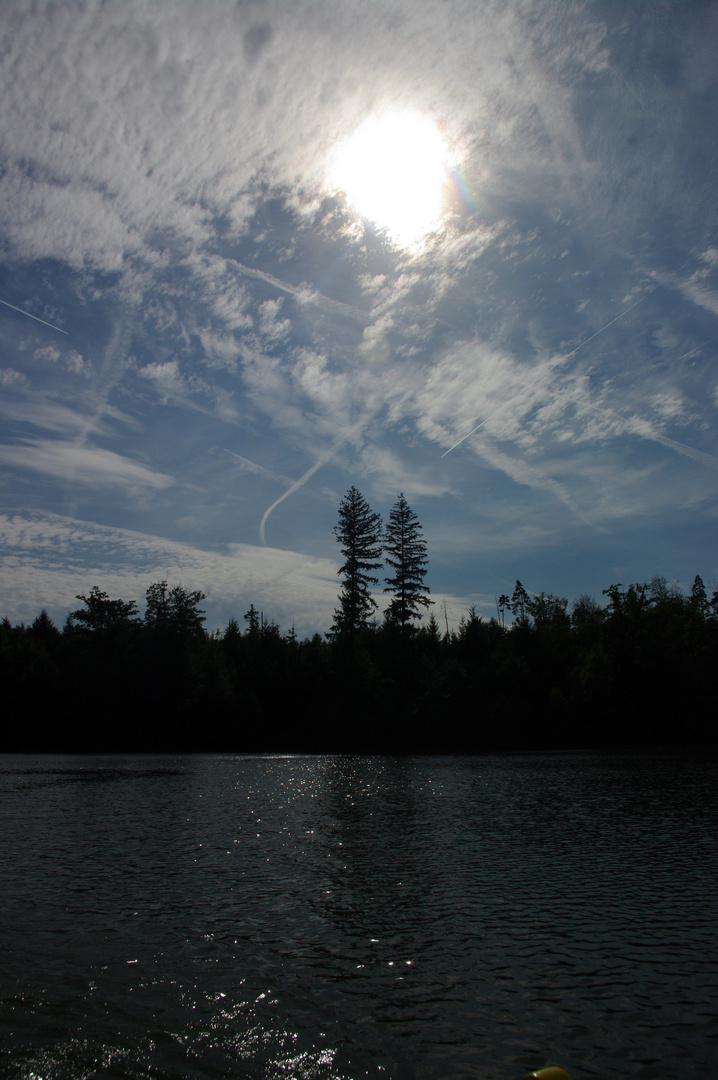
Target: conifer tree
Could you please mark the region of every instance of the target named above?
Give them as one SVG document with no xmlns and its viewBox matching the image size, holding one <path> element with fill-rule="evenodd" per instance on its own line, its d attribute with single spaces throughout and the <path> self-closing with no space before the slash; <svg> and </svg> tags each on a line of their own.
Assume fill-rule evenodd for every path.
<svg viewBox="0 0 718 1080">
<path fill-rule="evenodd" d="M 386 584 L 384 591 L 393 595 L 386 613 L 387 622 L 396 624 L 403 632 L 413 627 L 412 620 L 421 618 L 418 606 L 427 607 L 433 604 L 426 594 L 430 591 L 424 584 L 427 564 L 426 542 L 421 534 L 422 528 L 415 513 L 410 508 L 402 492 L 390 512 L 389 522 L 385 531 L 385 543 L 386 561 L 394 572 L 394 576 L 385 578 Z"/>
<path fill-rule="evenodd" d="M 370 585 L 379 585 L 379 580 L 372 572 L 382 567 L 381 548 L 382 525 L 380 515 L 372 511 L 368 504 L 356 487 L 352 486 L 339 506 L 339 521 L 332 531 L 340 544 L 344 561 L 337 573 L 344 578 L 339 597 L 339 606 L 334 612 L 333 633 L 338 636 L 352 637 L 360 630 L 365 628 L 377 605 L 371 594 Z"/>
<path fill-rule="evenodd" d="M 691 602 L 695 610 L 704 618 L 709 608 L 708 599 L 703 581 L 700 575 L 696 575 L 691 590 Z"/>
<path fill-rule="evenodd" d="M 255 637 L 260 634 L 261 627 L 260 614 L 254 607 L 253 603 L 252 603 L 249 610 L 245 613 L 244 618 L 248 625 L 247 633 Z"/>
<path fill-rule="evenodd" d="M 517 627 L 526 627 L 530 626 L 529 610 L 530 610 L 530 601 L 528 593 L 518 578 L 511 599 L 511 607 L 514 617 L 514 625 Z"/>
</svg>

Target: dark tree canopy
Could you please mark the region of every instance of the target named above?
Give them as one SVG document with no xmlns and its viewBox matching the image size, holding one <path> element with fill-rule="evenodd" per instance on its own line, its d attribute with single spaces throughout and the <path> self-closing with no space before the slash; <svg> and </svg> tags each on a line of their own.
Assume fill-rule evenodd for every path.
<svg viewBox="0 0 718 1080">
<path fill-rule="evenodd" d="M 333 531 L 340 545 L 344 560 L 338 573 L 344 579 L 339 596 L 339 606 L 334 612 L 333 631 L 334 635 L 350 637 L 367 627 L 377 605 L 371 594 L 370 586 L 379 584 L 379 580 L 372 572 L 382 567 L 381 550 L 382 525 L 380 515 L 372 511 L 367 502 L 356 487 L 352 486 L 339 506 L 339 520 Z"/>
<path fill-rule="evenodd" d="M 46 609 L 44 607 L 40 613 L 34 620 L 28 631 L 29 636 L 38 640 L 48 642 L 53 640 L 59 637 L 60 632 L 51 619 Z"/>
<path fill-rule="evenodd" d="M 428 607 L 432 604 L 427 595 L 430 591 L 424 584 L 428 559 L 426 552 L 426 542 L 421 534 L 422 527 L 416 515 L 409 506 L 402 492 L 391 510 L 385 533 L 386 562 L 393 572 L 393 576 L 385 578 L 386 584 L 384 591 L 392 597 L 386 613 L 387 622 L 395 624 L 404 632 L 413 626 L 412 620 L 421 618 L 419 607 Z"/>
<path fill-rule="evenodd" d="M 396 621 L 373 622 L 352 640 L 338 633 L 299 640 L 251 605 L 244 634 L 233 617 L 224 632 L 206 633 L 199 593 L 159 581 L 148 588 L 146 616 L 139 620 L 134 602 L 112 599 L 98 585 L 82 596 L 61 634 L 45 610 L 29 625 L 0 620 L 0 679 L 4 707 L 0 724 L 0 752 L 144 752 L 473 753 L 504 749 L 715 746 L 714 691 L 718 669 L 718 581 L 706 587 L 698 577 L 688 591 L 657 577 L 647 584 L 610 585 L 605 607 L 586 595 L 577 598 L 569 615 L 564 597 L 527 590 L 518 581 L 511 600 L 505 593 L 497 600 L 499 618 L 483 619 L 472 606 L 454 631 L 441 632 L 433 615 L 415 632 L 402 634 Z M 344 515 L 337 529 L 347 541 L 364 521 L 362 558 L 354 547 L 344 567 L 363 565 L 358 603 L 350 609 L 347 576 L 338 617 L 354 611 L 354 629 L 373 612 L 369 588 L 379 555 L 379 522 L 357 493 L 343 503 Z M 511 610 L 514 625 L 505 627 L 503 614 Z"/>
<path fill-rule="evenodd" d="M 97 586 L 93 586 L 87 595 L 79 594 L 75 597 L 84 603 L 85 607 L 71 612 L 66 620 L 66 628 L 71 631 L 77 629 L 99 632 L 115 630 L 123 626 L 133 625 L 138 622 L 136 601 L 126 602 L 120 599 L 112 600 L 106 592 Z"/>
<path fill-rule="evenodd" d="M 170 632 L 183 637 L 191 637 L 203 633 L 204 612 L 199 606 L 206 597 L 202 591 L 189 591 L 181 583 L 170 588 L 166 580 L 152 583 L 146 591 L 145 625 L 161 632 Z"/>
</svg>

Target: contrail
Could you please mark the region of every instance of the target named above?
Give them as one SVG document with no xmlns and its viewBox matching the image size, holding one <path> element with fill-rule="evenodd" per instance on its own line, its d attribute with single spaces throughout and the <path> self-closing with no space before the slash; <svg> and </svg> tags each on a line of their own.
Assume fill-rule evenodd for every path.
<svg viewBox="0 0 718 1080">
<path fill-rule="evenodd" d="M 243 468 L 256 475 L 264 477 L 274 482 L 278 482 L 284 484 L 292 484 L 291 478 L 271 470 L 248 459 L 237 453 L 226 448 L 221 448 L 222 452 L 230 456 L 239 461 Z"/>
<path fill-rule="evenodd" d="M 718 468 L 718 461 L 715 457 L 688 445 L 672 439 L 659 433 L 653 433 L 649 436 L 643 436 L 653 440 L 697 462 L 713 469 Z"/>
<path fill-rule="evenodd" d="M 443 458 L 481 428 L 492 418 L 512 403 L 524 391 L 521 391 L 510 398 L 486 417 L 468 433 L 462 437 L 456 442 L 445 452 L 440 456 Z"/>
<path fill-rule="evenodd" d="M 277 499 L 270 505 L 264 513 L 260 523 L 259 530 L 260 539 L 264 547 L 267 546 L 266 541 L 265 530 L 266 522 L 269 516 L 276 507 L 288 497 L 298 490 L 331 458 L 339 447 L 345 441 L 343 437 L 340 442 L 335 444 L 326 454 L 321 457 L 296 481 Z"/>
<path fill-rule="evenodd" d="M 654 288 L 645 293 L 639 300 L 621 313 L 585 340 L 571 352 L 565 355 L 562 359 L 568 359 L 576 354 L 582 348 L 592 340 L 638 306 L 658 287 L 654 285 Z"/>
<path fill-rule="evenodd" d="M 714 339 L 709 339 L 700 345 L 676 358 L 676 362 L 689 357 L 693 355 L 698 352 Z"/>
<path fill-rule="evenodd" d="M 655 290 L 657 286 L 647 292 L 640 299 L 582 342 L 571 352 L 560 357 L 560 360 L 567 360 L 576 355 L 576 353 L 596 337 L 638 306 Z M 486 417 L 468 433 L 462 437 L 440 456 L 443 458 L 451 452 L 488 422 L 494 416 L 513 402 L 523 391 L 514 395 Z"/>
<path fill-rule="evenodd" d="M 317 291 L 292 285 L 287 282 L 268 273 L 241 263 L 237 260 L 226 259 L 240 272 L 244 275 L 266 283 L 302 302 L 310 301 L 320 308 L 335 314 L 343 316 L 364 325 L 369 321 L 369 313 L 361 310 L 351 305 L 332 299 Z"/>
<path fill-rule="evenodd" d="M 1 299 L 0 298 L 0 303 L 14 310 L 27 316 L 28 317 L 62 333 L 68 335 L 68 332 L 38 317 L 33 315 L 25 310 L 15 306 Z"/>
<path fill-rule="evenodd" d="M 266 546 L 265 526 L 269 516 L 276 507 L 288 497 L 298 490 L 324 465 L 331 460 L 344 443 L 348 441 L 357 431 L 362 431 L 369 419 L 362 419 L 349 428 L 340 438 L 336 440 L 328 450 L 318 458 L 316 462 L 277 499 L 267 508 L 262 517 L 259 528 L 259 533 L 262 544 Z"/>
</svg>

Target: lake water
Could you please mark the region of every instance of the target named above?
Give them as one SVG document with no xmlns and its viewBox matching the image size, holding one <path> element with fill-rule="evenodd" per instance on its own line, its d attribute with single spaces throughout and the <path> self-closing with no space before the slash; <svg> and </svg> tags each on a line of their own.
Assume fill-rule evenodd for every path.
<svg viewBox="0 0 718 1080">
<path fill-rule="evenodd" d="M 715 756 L 545 754 L 459 758 L 168 756 L 86 757 L 0 756 L 0 1075 L 21 1080 L 85 1080 L 89 1077 L 404 1080 L 511 1080 L 548 1063 L 563 1065 L 576 1080 L 586 1077 L 682 1078 L 714 1075 L 718 1066 L 718 777 Z"/>
</svg>

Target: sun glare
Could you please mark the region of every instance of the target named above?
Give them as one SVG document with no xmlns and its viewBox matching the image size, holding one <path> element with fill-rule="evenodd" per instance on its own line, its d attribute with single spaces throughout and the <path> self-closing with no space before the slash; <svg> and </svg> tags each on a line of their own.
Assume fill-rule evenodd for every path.
<svg viewBox="0 0 718 1080">
<path fill-rule="evenodd" d="M 359 214 L 387 231 L 393 241 L 403 246 L 409 245 L 434 229 L 442 217 L 448 149 L 433 121 L 419 112 L 395 111 L 367 119 L 353 135 L 337 148 L 329 167 L 329 180 L 332 187 L 341 190 Z"/>
</svg>

